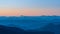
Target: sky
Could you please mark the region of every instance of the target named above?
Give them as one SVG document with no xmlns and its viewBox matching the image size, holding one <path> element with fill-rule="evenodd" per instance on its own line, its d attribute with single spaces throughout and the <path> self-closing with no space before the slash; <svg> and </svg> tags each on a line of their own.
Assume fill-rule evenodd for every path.
<svg viewBox="0 0 60 34">
<path fill-rule="evenodd" d="M 60 15 L 60 0 L 0 0 L 0 16 L 18 16 L 22 15 L 29 16 L 34 16 L 47 15 Z"/>
</svg>

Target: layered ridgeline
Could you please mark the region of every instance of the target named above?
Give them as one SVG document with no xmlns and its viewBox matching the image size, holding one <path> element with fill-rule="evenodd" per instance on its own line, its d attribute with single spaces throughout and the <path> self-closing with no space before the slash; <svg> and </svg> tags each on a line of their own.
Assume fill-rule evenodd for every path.
<svg viewBox="0 0 60 34">
<path fill-rule="evenodd" d="M 40 34 L 45 34 L 43 33 L 47 34 L 51 34 L 55 33 L 56 34 L 60 34 L 60 16 L 22 16 L 18 17 L 14 16 L 8 17 L 3 16 L 1 17 L 0 18 L 0 24 L 2 27 L 2 25 L 6 27 L 4 28 L 8 28 L 10 30 L 8 27 L 9 27 L 13 28 L 12 31 L 14 28 L 13 27 L 19 28 L 20 30 L 18 30 L 20 33 L 21 29 L 23 29 L 21 30 L 27 34 L 30 34 L 28 33 L 33 34 L 34 33 L 35 34 L 39 33 Z M 3 28 L 3 30 L 4 30 L 4 29 Z M 15 30 L 16 30 L 17 29 L 15 29 Z M 1 30 L 1 28 L 0 29 Z M 1 31 L 0 31 L 0 32 L 1 32 Z"/>
</svg>

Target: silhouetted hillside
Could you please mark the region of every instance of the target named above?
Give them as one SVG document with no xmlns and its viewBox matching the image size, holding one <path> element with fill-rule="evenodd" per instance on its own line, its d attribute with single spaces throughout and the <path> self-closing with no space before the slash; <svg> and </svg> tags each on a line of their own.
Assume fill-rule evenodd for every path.
<svg viewBox="0 0 60 34">
<path fill-rule="evenodd" d="M 23 34 L 25 31 L 22 29 L 15 27 L 9 27 L 1 25 L 0 26 L 0 34 Z"/>
<path fill-rule="evenodd" d="M 0 26 L 0 34 L 54 34 L 54 32 L 44 31 L 33 31 L 35 32 L 29 31 L 25 31 L 22 29 L 15 27 L 9 27 L 1 25 Z"/>
</svg>

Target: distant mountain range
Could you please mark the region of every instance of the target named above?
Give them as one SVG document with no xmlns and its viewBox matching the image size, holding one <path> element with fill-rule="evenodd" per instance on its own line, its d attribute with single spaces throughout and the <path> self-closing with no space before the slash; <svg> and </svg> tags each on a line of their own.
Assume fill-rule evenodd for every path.
<svg viewBox="0 0 60 34">
<path fill-rule="evenodd" d="M 11 32 L 17 32 L 13 34 L 17 34 L 18 33 L 18 34 L 21 34 L 20 32 L 21 31 L 21 32 L 24 32 L 22 34 L 37 34 L 38 32 L 39 34 L 60 34 L 60 16 L 20 16 L 20 17 L 15 17 L 14 15 L 13 17 L 5 17 L 4 15 L 3 17 L 0 17 L 0 30 L 2 29 L 2 31 L 0 31 L 0 32 L 5 32 L 7 34 L 6 32 L 8 32 L 9 31 L 10 34 L 12 34 L 12 33 L 10 33 L 10 30 L 11 30 Z M 6 32 L 5 32 L 6 31 Z"/>
</svg>

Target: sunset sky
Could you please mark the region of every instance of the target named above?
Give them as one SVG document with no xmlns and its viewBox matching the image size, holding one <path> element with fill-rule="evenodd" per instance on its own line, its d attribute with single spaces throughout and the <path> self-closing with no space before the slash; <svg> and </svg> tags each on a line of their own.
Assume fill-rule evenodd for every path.
<svg viewBox="0 0 60 34">
<path fill-rule="evenodd" d="M 29 16 L 33 16 L 46 15 L 60 15 L 60 0 L 0 0 L 0 16 L 17 16 L 24 15 Z"/>
</svg>

